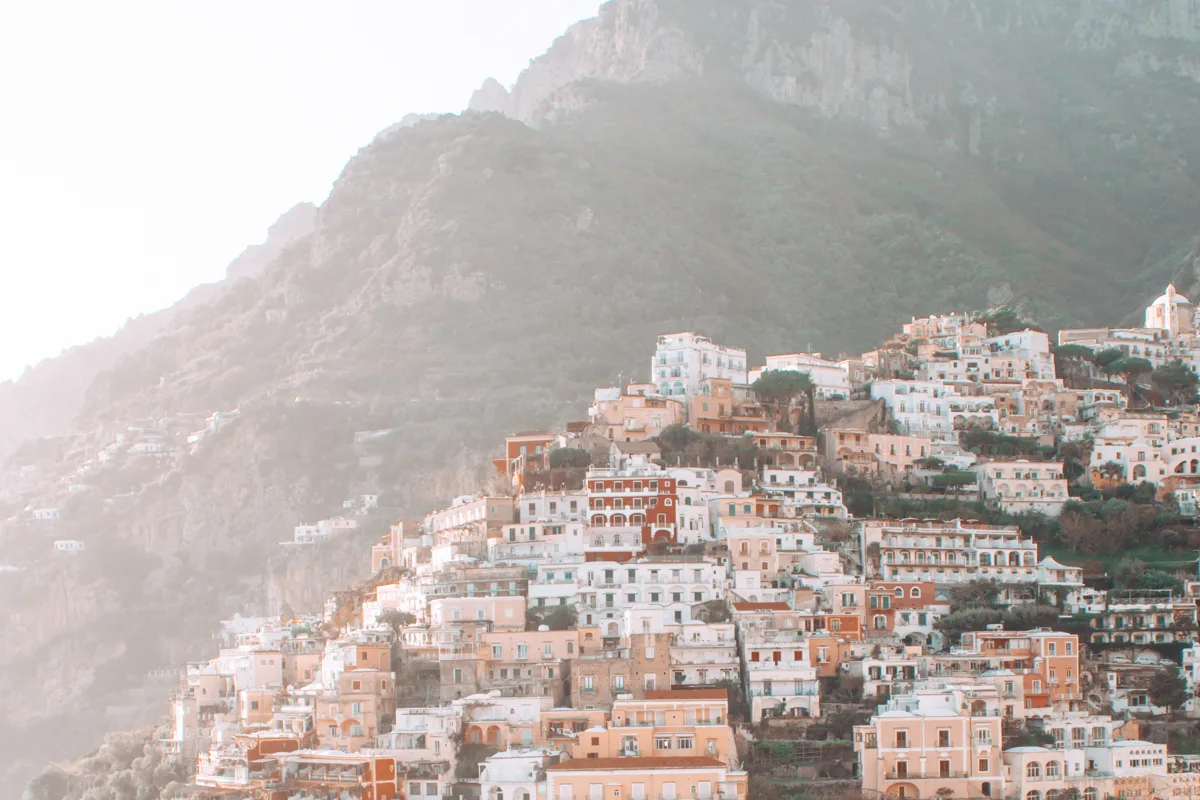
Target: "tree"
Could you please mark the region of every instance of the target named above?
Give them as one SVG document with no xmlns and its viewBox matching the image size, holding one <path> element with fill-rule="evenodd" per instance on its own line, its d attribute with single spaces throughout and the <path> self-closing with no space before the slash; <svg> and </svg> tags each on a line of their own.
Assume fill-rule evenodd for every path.
<svg viewBox="0 0 1200 800">
<path fill-rule="evenodd" d="M 950 588 L 950 596 L 953 607 L 957 608 L 970 606 L 993 607 L 998 596 L 1001 586 L 993 581 L 983 580 L 975 580 L 962 584 L 956 585 Z"/>
<path fill-rule="evenodd" d="M 815 422 L 815 394 L 816 386 L 810 373 L 790 370 L 767 370 L 750 386 L 760 400 L 775 406 L 779 419 L 779 429 L 786 431 L 791 430 L 791 406 L 799 396 L 806 396 L 809 435 L 813 433 Z"/>
<path fill-rule="evenodd" d="M 992 309 L 977 316 L 975 321 L 985 323 L 988 328 L 989 336 L 999 336 L 1028 329 L 1040 331 L 1041 329 L 1037 324 L 1022 318 L 1018 312 L 1010 307 L 1006 306 Z"/>
<path fill-rule="evenodd" d="M 686 451 L 690 445 L 705 438 L 703 434 L 692 430 L 683 424 L 675 424 L 663 429 L 655 439 L 663 453 L 673 453 Z"/>
<path fill-rule="evenodd" d="M 1124 468 L 1120 463 L 1110 460 L 1101 465 L 1097 470 L 1100 476 L 1106 478 L 1115 480 L 1120 479 L 1124 476 Z"/>
<path fill-rule="evenodd" d="M 1125 358 L 1125 353 L 1119 348 L 1113 348 L 1105 349 L 1094 355 L 1094 363 L 1103 370 L 1107 372 L 1107 368 L 1113 364 Z"/>
<path fill-rule="evenodd" d="M 582 469 L 591 466 L 592 460 L 588 451 L 580 448 L 559 448 L 549 452 L 549 465 L 551 469 L 570 468 Z"/>
<path fill-rule="evenodd" d="M 1131 404 L 1134 400 L 1134 396 L 1137 392 L 1138 378 L 1153 371 L 1153 365 L 1146 359 L 1138 357 L 1127 357 L 1119 360 L 1109 365 L 1109 368 L 1122 375 L 1127 387 L 1127 394 Z"/>
<path fill-rule="evenodd" d="M 1058 541 L 1074 550 L 1090 554 L 1097 552 L 1099 541 L 1104 529 L 1103 523 L 1093 517 L 1076 512 L 1068 512 L 1060 515 Z"/>
<path fill-rule="evenodd" d="M 1137 588 L 1140 584 L 1140 580 L 1147 570 L 1146 564 L 1140 560 L 1129 558 L 1123 558 L 1113 570 L 1113 579 L 1116 585 L 1121 588 Z"/>
<path fill-rule="evenodd" d="M 1155 674 L 1147 686 L 1147 691 L 1152 704 L 1174 710 L 1179 709 L 1189 697 L 1186 681 L 1177 669 L 1171 668 Z"/>
<path fill-rule="evenodd" d="M 577 613 L 573 605 L 556 605 L 558 606 L 536 607 L 532 608 L 527 611 L 526 625 L 528 630 L 535 630 L 544 624 L 551 630 L 559 631 L 574 629 L 577 624 Z"/>
<path fill-rule="evenodd" d="M 395 633 L 399 636 L 400 630 L 404 627 L 415 624 L 417 620 L 414 614 L 396 609 L 389 608 L 382 611 L 377 617 L 377 621 L 392 628 Z"/>
<path fill-rule="evenodd" d="M 1195 373 L 1179 359 L 1154 371 L 1151 376 L 1151 381 L 1163 394 L 1165 398 L 1174 404 L 1179 405 L 1191 404 L 1196 401 L 1198 379 Z"/>
<path fill-rule="evenodd" d="M 1091 365 L 1097 356 L 1093 350 L 1082 345 L 1066 344 L 1053 348 L 1057 372 L 1070 386 L 1079 382 L 1089 374 Z"/>
</svg>

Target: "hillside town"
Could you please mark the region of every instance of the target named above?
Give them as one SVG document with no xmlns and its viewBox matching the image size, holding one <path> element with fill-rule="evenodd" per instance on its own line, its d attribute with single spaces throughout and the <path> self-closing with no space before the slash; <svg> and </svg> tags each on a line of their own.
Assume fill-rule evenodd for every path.
<svg viewBox="0 0 1200 800">
<path fill-rule="evenodd" d="M 194 775 L 171 796 L 192 798 L 541 800 L 739 800 L 794 797 L 983 798 L 1086 800 L 1200 797 L 1200 751 L 1193 740 L 1200 662 L 1195 523 L 1200 496 L 1200 415 L 1195 390 L 1200 348 L 1197 308 L 1171 286 L 1146 311 L 1143 327 L 1059 331 L 1056 341 L 1009 310 L 914 318 L 876 351 L 831 359 L 814 352 L 769 355 L 756 366 L 743 350 L 691 332 L 659 335 L 642 382 L 596 389 L 592 405 L 560 428 L 517 431 L 496 444 L 487 484 L 418 519 L 398 519 L 363 558 L 372 577 L 329 598 L 321 614 L 293 617 L 235 617 L 224 624 L 215 658 L 185 666 L 170 704 L 171 727 L 154 745 Z M 378 494 L 362 494 L 324 521 L 296 528 L 291 547 L 332 539 L 382 503 Z M 198 448 L 228 417 L 215 413 L 186 442 Z M 150 434 L 120 451 L 158 446 Z"/>
</svg>

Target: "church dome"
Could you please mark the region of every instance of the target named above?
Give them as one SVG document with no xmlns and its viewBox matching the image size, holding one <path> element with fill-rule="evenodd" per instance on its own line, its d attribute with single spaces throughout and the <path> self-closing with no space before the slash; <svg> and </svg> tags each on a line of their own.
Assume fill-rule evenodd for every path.
<svg viewBox="0 0 1200 800">
<path fill-rule="evenodd" d="M 1165 293 L 1157 298 L 1152 305 L 1154 306 L 1165 305 L 1191 305 L 1188 299 L 1176 291 L 1174 285 L 1170 283 Z"/>
</svg>

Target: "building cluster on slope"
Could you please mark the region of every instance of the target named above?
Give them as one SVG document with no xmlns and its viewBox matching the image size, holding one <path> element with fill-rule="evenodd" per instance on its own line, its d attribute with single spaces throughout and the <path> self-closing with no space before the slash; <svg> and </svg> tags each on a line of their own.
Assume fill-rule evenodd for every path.
<svg viewBox="0 0 1200 800">
<path fill-rule="evenodd" d="M 464 798 L 484 800 L 748 800 L 745 748 L 763 726 L 819 721 L 832 684 L 855 683 L 874 711 L 851 730 L 856 773 L 864 793 L 895 798 L 1013 798 L 1021 800 L 1194 797 L 1200 792 L 1196 764 L 1141 738 L 1130 712 L 1159 712 L 1126 673 L 1175 668 L 1167 662 L 1095 665 L 1086 648 L 1102 643 L 1157 644 L 1194 640 L 1198 613 L 1195 592 L 1130 595 L 1087 586 L 1081 568 L 1059 564 L 1017 527 L 966 520 L 854 518 L 845 505 L 838 479 L 849 475 L 973 496 L 1001 510 L 1058 515 L 1069 496 L 1061 462 L 981 457 L 965 445 L 978 431 L 1048 441 L 1094 435 L 1098 447 L 1125 447 L 1114 459 L 1135 466 L 1127 475 L 1177 489 L 1197 472 L 1195 409 L 1167 417 L 1131 413 L 1121 389 L 1069 389 L 1058 376 L 1049 338 L 1037 330 L 995 333 L 965 314 L 915 319 L 881 349 L 847 360 L 806 353 L 769 356 L 764 367 L 752 369 L 745 352 L 692 333 L 659 336 L 648 382 L 597 390 L 586 421 L 507 436 L 488 492 L 463 496 L 418 520 L 399 521 L 371 548 L 371 579 L 329 599 L 320 617 L 235 619 L 226 624 L 217 658 L 187 666 L 173 700 L 167 752 L 197 766 L 191 796 L 263 798 Z M 1092 631 L 981 627 L 951 638 L 939 629 L 956 585 L 994 581 L 1002 604 L 1050 600 L 1065 614 L 1094 614 Z M 1185 303 L 1172 288 L 1147 313 L 1146 330 L 1064 331 L 1060 337 L 1178 358 L 1195 334 L 1177 318 Z M 778 370 L 808 373 L 816 406 L 805 411 L 755 393 L 754 382 Z M 311 542 L 355 521 L 351 516 L 296 528 L 295 542 Z M 1182 669 L 1190 687 L 1200 680 L 1200 657 L 1190 651 Z M 753 447 L 754 469 L 727 453 Z M 345 505 L 356 512 L 378 503 L 366 495 Z"/>
</svg>

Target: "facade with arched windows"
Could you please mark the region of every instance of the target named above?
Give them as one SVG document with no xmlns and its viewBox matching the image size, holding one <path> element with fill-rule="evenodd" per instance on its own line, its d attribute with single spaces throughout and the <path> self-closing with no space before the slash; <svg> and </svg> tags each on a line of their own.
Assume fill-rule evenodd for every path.
<svg viewBox="0 0 1200 800">
<path fill-rule="evenodd" d="M 977 474 L 982 497 L 987 503 L 1008 513 L 1039 512 L 1049 516 L 1058 516 L 1069 497 L 1066 480 L 1061 462 L 1044 462 L 1019 459 L 1004 461 L 987 461 L 973 468 Z"/>
<path fill-rule="evenodd" d="M 937 583 L 957 583 L 983 579 L 1007 583 L 1034 583 L 1038 578 L 1038 546 L 1015 526 L 989 526 L 961 520 L 863 520 L 859 526 L 864 563 L 870 563 L 884 581 L 929 581 Z M 878 545 L 877 565 L 870 562 L 872 545 Z M 1063 572 L 1064 579 L 1081 579 L 1081 574 Z"/>
<path fill-rule="evenodd" d="M 588 545 L 588 554 L 602 547 L 625 548 L 637 553 L 653 541 L 676 542 L 678 502 L 675 479 L 666 471 L 652 464 L 639 462 L 623 469 L 611 468 L 594 468 L 589 470 L 586 478 L 589 520 L 593 540 Z M 631 541 L 616 543 L 615 539 L 622 536 L 633 537 Z"/>
<path fill-rule="evenodd" d="M 1053 747 L 1027 746 L 1005 749 L 1003 757 L 1010 797 L 1026 800 L 1101 800 L 1112 797 L 1152 797 L 1168 785 L 1166 746 L 1137 741 L 1112 741 L 1106 732 L 1114 725 L 1111 719 L 1093 728 L 1086 727 L 1089 720 L 1085 718 L 1072 729 L 1072 738 L 1057 741 Z M 1164 796 L 1172 796 L 1169 791 Z"/>
</svg>

